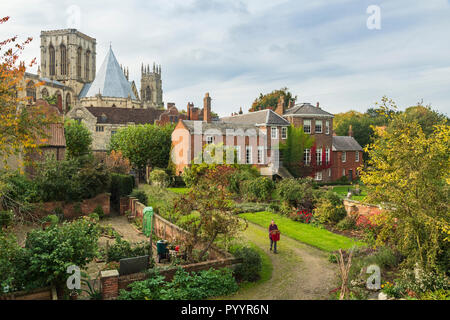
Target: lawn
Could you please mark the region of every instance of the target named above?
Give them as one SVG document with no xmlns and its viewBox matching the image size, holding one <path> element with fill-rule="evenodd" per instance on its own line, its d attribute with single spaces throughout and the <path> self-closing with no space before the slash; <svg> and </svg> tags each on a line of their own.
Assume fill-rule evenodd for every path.
<svg viewBox="0 0 450 320">
<path fill-rule="evenodd" d="M 356 187 L 352 185 L 341 185 L 339 186 L 334 186 L 332 190 L 334 192 L 335 192 L 343 199 L 346 197 L 349 189 L 353 189 Z M 365 186 L 360 186 L 361 190 L 361 194 L 358 196 L 355 195 L 351 197 L 352 200 L 363 201 L 367 195 L 367 190 Z"/>
<path fill-rule="evenodd" d="M 168 190 L 175 193 L 180 194 L 186 194 L 189 190 L 189 188 L 183 187 L 179 187 L 175 188 L 167 188 L 167 190 Z"/>
<path fill-rule="evenodd" d="M 339 248 L 346 249 L 350 248 L 355 245 L 360 246 L 365 245 L 362 242 L 340 235 L 335 234 L 325 229 L 318 228 L 311 225 L 298 222 L 271 212 L 258 212 L 254 213 L 245 213 L 240 215 L 240 217 L 244 218 L 251 222 L 266 228 L 268 227 L 272 219 L 274 220 L 281 232 L 281 236 L 285 235 L 291 238 L 315 247 L 325 251 L 330 252 L 338 250 Z"/>
</svg>

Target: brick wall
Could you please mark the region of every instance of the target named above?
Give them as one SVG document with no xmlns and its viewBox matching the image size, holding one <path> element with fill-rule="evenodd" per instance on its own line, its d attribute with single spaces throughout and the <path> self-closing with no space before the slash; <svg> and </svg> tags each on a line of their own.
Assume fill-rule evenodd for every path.
<svg viewBox="0 0 450 320">
<path fill-rule="evenodd" d="M 332 163 L 332 180 L 336 180 L 342 177 L 345 169 L 345 174 L 348 178 L 351 169 L 352 180 L 357 179 L 357 168 L 363 165 L 362 151 L 346 151 L 346 161 L 342 163 L 342 151 L 335 151 L 331 153 L 333 158 Z M 360 161 L 356 162 L 356 152 L 360 153 L 359 154 L 359 160 Z"/>
<path fill-rule="evenodd" d="M 66 203 L 63 201 L 57 201 L 55 202 L 46 202 L 38 205 L 39 208 L 37 212 L 39 216 L 43 217 L 50 214 L 53 214 L 55 209 L 58 208 L 62 209 L 66 218 L 75 218 L 79 216 L 75 209 L 77 203 Z M 96 197 L 90 199 L 86 199 L 79 202 L 82 213 L 84 215 L 92 213 L 97 206 L 101 206 L 105 215 L 110 215 L 110 194 L 108 193 L 98 194 Z"/>
<path fill-rule="evenodd" d="M 44 287 L 46 288 L 41 288 L 29 291 L 21 291 L 3 295 L 0 296 L 0 300 L 57 300 L 56 290 L 54 288 L 50 287 Z"/>
<path fill-rule="evenodd" d="M 358 201 L 350 200 L 346 200 L 346 198 L 343 202 L 346 211 L 348 215 L 351 215 L 356 214 L 361 215 L 378 214 L 382 212 L 384 210 L 380 207 L 375 205 L 365 204 L 362 203 Z"/>
</svg>

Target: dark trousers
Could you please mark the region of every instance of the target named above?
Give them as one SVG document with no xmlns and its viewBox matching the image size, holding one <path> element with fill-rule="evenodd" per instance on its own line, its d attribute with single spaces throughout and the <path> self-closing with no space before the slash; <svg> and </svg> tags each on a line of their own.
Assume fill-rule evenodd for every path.
<svg viewBox="0 0 450 320">
<path fill-rule="evenodd" d="M 273 241 L 270 237 L 270 247 L 271 251 L 273 246 L 274 248 L 274 252 L 277 252 L 277 241 Z"/>
</svg>

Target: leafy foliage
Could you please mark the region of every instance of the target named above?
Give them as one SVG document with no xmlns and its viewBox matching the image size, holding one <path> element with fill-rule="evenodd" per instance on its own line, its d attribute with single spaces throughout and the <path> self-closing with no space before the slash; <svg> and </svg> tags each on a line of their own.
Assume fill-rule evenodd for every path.
<svg viewBox="0 0 450 320">
<path fill-rule="evenodd" d="M 242 258 L 243 262 L 235 268 L 234 273 L 237 279 L 244 281 L 255 281 L 259 279 L 259 274 L 262 268 L 262 262 L 261 257 L 258 252 L 254 249 L 247 247 L 238 248 L 233 254 L 237 258 Z"/>
<path fill-rule="evenodd" d="M 254 201 L 264 201 L 270 198 L 271 194 L 275 187 L 275 183 L 270 179 L 266 177 L 257 177 L 259 178 L 244 181 L 241 186 L 241 191 L 249 200 Z"/>
<path fill-rule="evenodd" d="M 384 130 L 379 131 L 375 140 L 367 149 L 370 157 L 367 169 L 361 172 L 361 178 L 364 183 L 369 186 L 368 201 L 373 203 L 382 202 L 389 204 L 388 221 L 382 229 L 387 229 L 392 235 L 390 241 L 397 246 L 403 255 L 407 257 L 405 263 L 413 266 L 417 261 L 424 270 L 449 270 L 448 252 L 450 251 L 450 227 L 448 215 L 449 210 L 450 154 L 450 126 L 444 124 L 436 125 L 432 134 L 426 136 L 418 122 L 410 122 L 407 115 L 402 114 L 393 115 L 389 126 Z M 383 243 L 383 238 L 378 238 L 378 244 Z M 397 221 L 395 229 L 391 227 Z"/>
<path fill-rule="evenodd" d="M 111 246 L 109 248 L 107 252 L 107 262 L 118 261 L 122 259 L 146 255 L 149 253 L 149 248 L 150 244 L 148 242 L 142 243 L 138 243 L 133 245 L 129 242 L 120 238 L 121 237 L 116 237 L 115 243 Z"/>
<path fill-rule="evenodd" d="M 314 206 L 315 200 L 313 188 L 314 188 L 314 181 L 310 178 L 306 178 L 304 179 L 284 179 L 277 184 L 276 190 L 281 201 L 282 201 L 287 205 L 292 208 L 303 209 L 308 209 L 312 210 Z"/>
<path fill-rule="evenodd" d="M 329 190 L 318 202 L 316 207 L 313 212 L 314 218 L 321 223 L 329 223 L 336 224 L 341 220 L 346 217 L 346 212 L 341 200 L 339 196 L 335 193 Z"/>
<path fill-rule="evenodd" d="M 280 145 L 281 150 L 283 155 L 283 163 L 289 171 L 294 177 L 300 177 L 305 175 L 305 168 L 303 164 L 304 158 L 304 150 L 310 148 L 314 145 L 314 137 L 308 134 L 305 134 L 302 127 L 296 128 L 292 125 L 288 127 L 287 138 L 285 143 Z"/>
<path fill-rule="evenodd" d="M 130 126 L 120 129 L 116 134 L 112 136 L 110 144 L 110 150 L 121 151 L 123 155 L 128 159 L 134 167 L 142 171 L 148 165 L 152 167 L 166 168 L 168 166 L 171 146 L 171 136 L 173 129 L 173 125 L 162 126 L 147 124 L 143 125 Z"/>
<path fill-rule="evenodd" d="M 260 93 L 259 97 L 254 101 L 249 111 L 251 112 L 256 111 L 267 109 L 275 109 L 277 105 L 279 99 L 282 95 L 284 98 L 284 108 L 288 107 L 290 100 L 295 101 L 298 97 L 293 97 L 291 93 L 287 90 L 289 89 L 285 87 L 278 90 L 275 90 L 270 93 L 264 95 Z"/>
<path fill-rule="evenodd" d="M 65 132 L 66 144 L 67 156 L 70 158 L 75 158 L 83 155 L 87 155 L 91 153 L 91 149 L 92 137 L 91 133 L 87 127 L 83 123 L 73 120 L 67 120 L 64 125 Z"/>
<path fill-rule="evenodd" d="M 121 197 L 127 196 L 132 192 L 135 185 L 134 176 L 128 175 L 113 173 L 111 176 L 111 182 L 110 186 L 111 200 L 112 203 L 118 203 Z"/>
<path fill-rule="evenodd" d="M 105 162 L 108 169 L 111 173 L 126 174 L 128 174 L 131 170 L 131 165 L 129 160 L 123 156 L 122 152 L 118 151 L 112 150 L 108 156 L 106 157 Z"/>
<path fill-rule="evenodd" d="M 151 184 L 160 186 L 161 187 L 167 187 L 169 183 L 169 177 L 167 173 L 163 170 L 158 168 L 155 168 L 150 172 L 149 177 Z"/>
</svg>

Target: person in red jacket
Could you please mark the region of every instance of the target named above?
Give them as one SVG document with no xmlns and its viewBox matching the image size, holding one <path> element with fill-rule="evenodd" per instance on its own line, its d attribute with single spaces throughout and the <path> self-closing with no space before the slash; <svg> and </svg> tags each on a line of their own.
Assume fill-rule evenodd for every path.
<svg viewBox="0 0 450 320">
<path fill-rule="evenodd" d="M 279 234 L 279 231 L 277 226 L 274 221 L 275 220 L 272 220 L 270 225 L 269 226 L 269 231 L 270 247 L 270 251 L 272 251 L 272 247 L 274 247 L 274 252 L 276 255 L 277 251 L 277 240 L 274 241 L 274 235 Z"/>
</svg>

